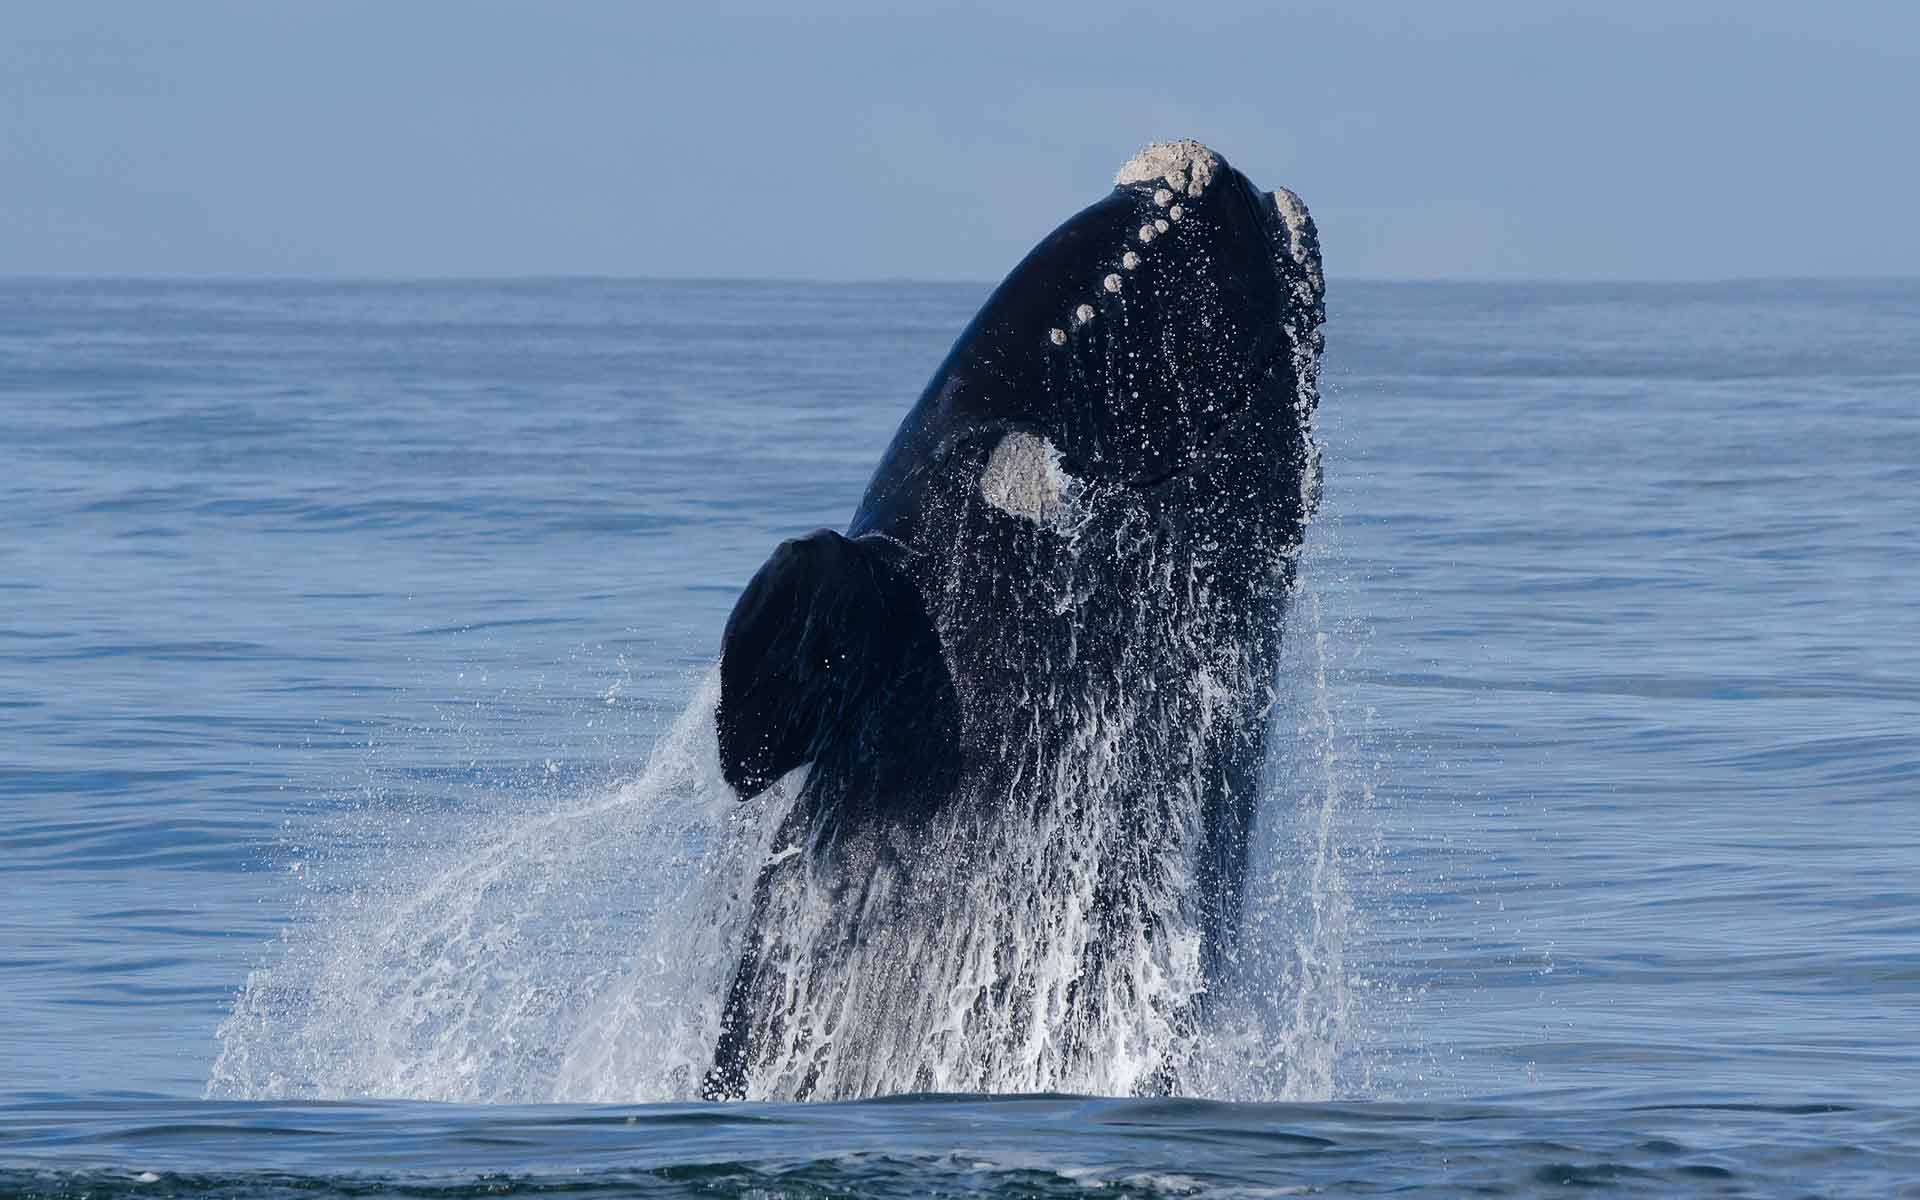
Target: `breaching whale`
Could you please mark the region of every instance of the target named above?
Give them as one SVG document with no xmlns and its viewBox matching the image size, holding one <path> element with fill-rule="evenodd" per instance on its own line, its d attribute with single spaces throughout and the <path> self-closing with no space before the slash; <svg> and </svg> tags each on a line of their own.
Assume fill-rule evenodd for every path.
<svg viewBox="0 0 1920 1200">
<path fill-rule="evenodd" d="M 896 433 L 845 533 L 823 530 L 782 544 L 746 587 L 725 628 L 715 722 L 724 776 L 747 799 L 796 770 L 770 857 L 759 867 L 702 1094 L 710 1098 L 848 1097 L 906 1091 L 1178 1092 L 1183 1065 L 1231 960 L 1264 761 L 1283 615 L 1319 471 L 1309 420 L 1316 403 L 1324 290 L 1316 229 L 1293 192 L 1263 192 L 1207 146 L 1187 140 L 1152 144 L 1120 168 L 1112 192 L 1061 224 L 1018 264 L 965 329 Z"/>
</svg>

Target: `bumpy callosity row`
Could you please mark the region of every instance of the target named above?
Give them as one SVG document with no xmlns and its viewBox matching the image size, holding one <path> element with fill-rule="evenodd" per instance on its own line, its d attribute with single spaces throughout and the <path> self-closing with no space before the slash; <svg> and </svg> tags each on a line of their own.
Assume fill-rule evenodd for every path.
<svg viewBox="0 0 1920 1200">
<path fill-rule="evenodd" d="M 1153 197 L 1155 205 L 1166 211 L 1166 215 L 1141 225 L 1136 234 L 1141 245 L 1151 244 L 1155 237 L 1170 232 L 1173 224 L 1183 219 L 1186 208 L 1175 202 L 1178 189 L 1196 197 L 1203 192 L 1215 162 L 1203 147 L 1194 144 L 1204 161 L 1183 143 L 1156 143 L 1144 150 L 1123 169 L 1116 183 L 1137 182 L 1141 180 L 1128 178 L 1130 167 L 1162 157 L 1175 164 L 1167 169 L 1162 177 L 1168 186 L 1156 188 Z M 1095 315 L 1091 304 L 1081 303 L 1075 310 L 1072 324 L 1078 326 L 1090 323 Z M 1109 273 L 1101 280 L 1105 292 L 1117 294 L 1121 291 L 1122 277 L 1117 273 Z M 1129 248 L 1121 255 L 1120 266 L 1129 271 L 1136 269 L 1142 260 L 1137 252 Z M 1054 346 L 1064 346 L 1069 338 L 1064 328 L 1054 327 L 1048 330 L 1049 339 Z"/>
</svg>

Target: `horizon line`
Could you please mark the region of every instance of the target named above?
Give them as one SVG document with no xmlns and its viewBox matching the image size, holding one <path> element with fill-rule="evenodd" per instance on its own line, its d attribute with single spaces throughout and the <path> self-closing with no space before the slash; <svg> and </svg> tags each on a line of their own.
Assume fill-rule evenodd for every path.
<svg viewBox="0 0 1920 1200">
<path fill-rule="evenodd" d="M 139 284 L 258 284 L 291 283 L 347 285 L 409 285 L 551 283 L 768 284 L 834 287 L 897 285 L 993 287 L 1001 280 L 897 275 L 850 278 L 774 275 L 663 275 L 573 272 L 434 274 L 158 273 L 58 273 L 0 273 L 0 284 L 134 283 Z M 1328 283 L 1424 286 L 1705 286 L 1747 284 L 1838 283 L 1858 284 L 1920 282 L 1920 274 L 1884 274 L 1675 276 L 1657 278 L 1625 276 L 1445 276 L 1343 275 L 1329 272 Z"/>
</svg>

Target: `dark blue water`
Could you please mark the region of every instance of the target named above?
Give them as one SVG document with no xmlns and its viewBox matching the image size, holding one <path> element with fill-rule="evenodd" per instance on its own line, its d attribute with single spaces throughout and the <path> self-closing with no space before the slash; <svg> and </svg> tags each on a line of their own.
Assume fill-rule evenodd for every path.
<svg viewBox="0 0 1920 1200">
<path fill-rule="evenodd" d="M 1265 860 L 1277 1002 L 1300 1016 L 1267 1051 L 1284 1069 L 1221 1077 L 1216 1099 L 938 1098 L 719 1107 L 674 1102 L 668 1039 L 632 984 L 694 919 L 672 901 L 699 869 L 647 834 L 685 779 L 666 730 L 695 699 L 735 593 L 779 537 L 844 521 L 896 422 L 985 291 L 973 286 L 602 283 L 340 284 L 0 283 L 0 1192 L 489 1195 L 538 1190 L 675 1195 L 1260 1195 L 1289 1189 L 1890 1195 L 1920 1182 L 1920 434 L 1920 284 L 1517 286 L 1336 285 L 1330 298 L 1324 509 L 1307 556 Z"/>
</svg>

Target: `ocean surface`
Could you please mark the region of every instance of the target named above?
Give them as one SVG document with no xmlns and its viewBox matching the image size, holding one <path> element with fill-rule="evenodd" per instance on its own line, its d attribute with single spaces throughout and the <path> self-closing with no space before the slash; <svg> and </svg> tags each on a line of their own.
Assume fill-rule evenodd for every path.
<svg viewBox="0 0 1920 1200">
<path fill-rule="evenodd" d="M 780 538 L 846 521 L 895 425 L 988 289 L 971 285 L 563 281 L 363 284 L 0 281 L 0 1195 L 1264 1196 L 1290 1193 L 1920 1195 L 1920 282 L 1398 286 L 1333 280 L 1321 416 L 1325 496 L 1303 560 L 1257 878 L 1276 1010 L 1292 1014 L 1265 1060 L 1194 1098 L 916 1096 L 806 1105 L 691 1103 L 643 981 L 677 972 L 705 867 L 686 831 L 713 811 L 693 738 L 723 622 L 739 589 Z"/>
</svg>

